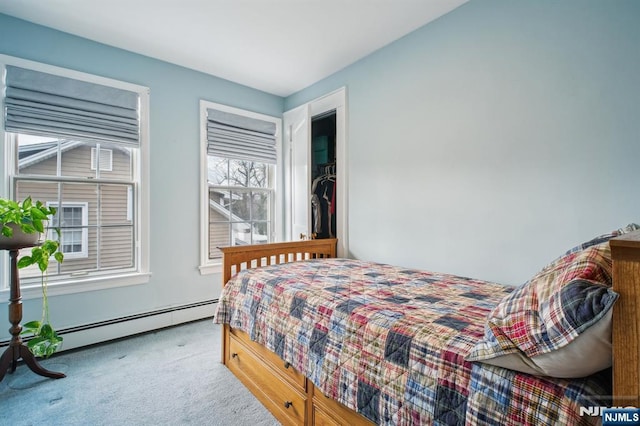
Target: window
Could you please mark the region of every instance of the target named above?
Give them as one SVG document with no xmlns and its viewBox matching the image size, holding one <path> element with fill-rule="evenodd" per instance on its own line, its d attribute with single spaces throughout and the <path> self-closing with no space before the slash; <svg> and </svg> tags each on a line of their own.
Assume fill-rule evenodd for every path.
<svg viewBox="0 0 640 426">
<path fill-rule="evenodd" d="M 51 227 L 60 229 L 60 237 L 50 228 L 48 238 L 54 240 L 59 240 L 61 249 L 65 256 L 65 260 L 84 258 L 88 257 L 88 203 L 64 203 L 61 208 L 57 203 L 46 203 L 50 207 L 54 207 L 58 210 L 52 219 Z"/>
<path fill-rule="evenodd" d="M 113 151 L 109 149 L 100 149 L 99 162 L 99 167 L 101 171 L 113 171 Z M 97 148 L 91 148 L 91 170 L 97 170 L 98 166 L 96 159 L 99 157 L 95 154 L 98 152 Z"/>
<path fill-rule="evenodd" d="M 257 244 L 271 242 L 276 238 L 276 168 L 278 157 L 281 120 L 277 118 L 208 102 L 201 101 L 201 111 L 203 148 L 202 173 L 203 186 L 202 203 L 203 230 L 201 271 L 205 272 L 209 266 L 221 264 L 221 253 L 218 246 Z"/>
<path fill-rule="evenodd" d="M 0 119 L 0 142 L 4 143 L 6 157 L 10 166 L 0 179 L 10 191 L 9 196 L 20 201 L 29 196 L 58 209 L 48 226 L 61 229 L 59 239 L 66 261 L 49 268 L 48 278 L 54 292 L 56 285 L 93 289 L 148 281 L 148 227 L 141 224 L 148 223 L 148 174 L 146 165 L 148 161 L 148 88 L 0 55 L 0 71 L 5 74 L 3 90 L 5 109 Z M 38 284 L 39 270 L 26 268 L 20 272 L 23 287 Z M 57 234 L 49 230 L 49 238 L 58 238 Z"/>
<path fill-rule="evenodd" d="M 220 252 L 216 247 L 221 246 L 265 243 L 271 240 L 271 211 L 273 202 L 272 175 L 271 166 L 265 163 L 243 160 L 235 160 L 222 157 L 208 156 L 208 166 L 210 174 L 208 182 L 209 188 L 209 228 L 211 249 L 209 255 L 210 259 L 220 258 Z"/>
</svg>

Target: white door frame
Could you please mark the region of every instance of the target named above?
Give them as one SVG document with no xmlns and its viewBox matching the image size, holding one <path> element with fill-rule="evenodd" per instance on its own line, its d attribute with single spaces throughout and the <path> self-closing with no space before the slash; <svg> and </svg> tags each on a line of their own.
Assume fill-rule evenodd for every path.
<svg viewBox="0 0 640 426">
<path fill-rule="evenodd" d="M 309 112 L 308 123 L 315 116 L 334 110 L 336 111 L 336 189 L 337 193 L 336 222 L 338 243 L 337 248 L 337 256 L 342 257 L 349 257 L 348 242 L 348 193 L 347 128 L 346 87 L 337 90 L 315 99 L 304 105 Z M 291 221 L 294 199 L 292 191 L 285 194 L 288 198 L 285 202 L 287 206 L 288 214 L 287 239 L 297 240 L 299 236 L 292 235 L 291 228 Z M 292 189 L 292 171 L 290 159 L 287 163 L 289 169 L 286 174 L 288 182 L 284 188 Z M 290 152 L 290 140 L 285 137 L 285 152 Z M 309 147 L 311 143 L 311 135 L 309 131 Z M 297 110 L 300 106 L 287 112 Z M 309 228 L 311 222 L 309 217 Z"/>
</svg>

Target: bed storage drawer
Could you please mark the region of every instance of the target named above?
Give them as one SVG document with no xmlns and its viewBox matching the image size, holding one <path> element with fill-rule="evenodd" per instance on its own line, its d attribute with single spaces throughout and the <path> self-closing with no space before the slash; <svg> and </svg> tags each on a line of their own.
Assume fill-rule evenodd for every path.
<svg viewBox="0 0 640 426">
<path fill-rule="evenodd" d="M 305 394 L 299 391 L 296 386 L 291 384 L 289 380 L 273 369 L 270 362 L 265 362 L 264 358 L 249 347 L 232 334 L 229 341 L 230 356 L 228 367 L 261 401 L 282 424 L 304 425 L 306 421 L 306 409 L 307 399 Z"/>
<path fill-rule="evenodd" d="M 313 389 L 313 425 L 373 425 L 373 423 L 358 413 L 327 397 L 314 386 Z"/>
<path fill-rule="evenodd" d="M 231 335 L 235 337 L 240 342 L 255 352 L 258 357 L 280 374 L 293 385 L 299 389 L 302 393 L 306 393 L 306 378 L 289 364 L 281 359 L 280 357 L 263 346 L 251 340 L 247 334 L 239 330 L 231 329 Z"/>
<path fill-rule="evenodd" d="M 324 411 L 324 409 L 314 404 L 313 409 L 313 426 L 339 426 L 342 424 Z"/>
</svg>

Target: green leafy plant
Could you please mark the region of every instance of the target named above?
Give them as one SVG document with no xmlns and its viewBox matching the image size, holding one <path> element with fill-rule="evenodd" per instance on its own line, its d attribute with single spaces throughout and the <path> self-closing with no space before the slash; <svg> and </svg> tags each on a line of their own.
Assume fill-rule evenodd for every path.
<svg viewBox="0 0 640 426">
<path fill-rule="evenodd" d="M 31 254 L 20 258 L 17 265 L 19 269 L 25 268 L 37 264 L 41 274 L 42 302 L 42 317 L 40 321 L 30 321 L 23 325 L 23 334 L 29 334 L 33 337 L 26 343 L 30 350 L 35 356 L 48 358 L 61 346 L 63 338 L 59 336 L 51 325 L 49 317 L 49 309 L 47 293 L 47 271 L 51 258 L 62 264 L 64 256 L 60 249 L 58 241 L 48 239 L 31 249 Z M 20 203 L 13 200 L 0 198 L 0 223 L 2 227 L 1 232 L 4 237 L 12 238 L 14 230 L 9 224 L 15 224 L 24 234 L 45 233 L 45 223 L 56 214 L 56 209 L 45 205 L 40 201 L 33 202 L 30 196 Z M 56 227 L 55 231 L 60 238 L 60 231 Z"/>
<path fill-rule="evenodd" d="M 1 234 L 10 239 L 13 235 L 13 229 L 7 225 L 12 223 L 18 225 L 22 231 L 27 234 L 32 234 L 36 232 L 44 233 L 44 222 L 51 216 L 55 215 L 56 209 L 52 207 L 48 208 L 40 201 L 33 203 L 29 196 L 21 203 L 8 199 L 0 198 L 0 224 L 2 224 Z"/>
</svg>

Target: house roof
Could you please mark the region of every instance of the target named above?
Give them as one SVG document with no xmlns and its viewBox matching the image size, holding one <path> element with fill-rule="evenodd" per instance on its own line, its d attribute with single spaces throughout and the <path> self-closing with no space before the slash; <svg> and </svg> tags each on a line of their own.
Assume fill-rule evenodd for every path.
<svg viewBox="0 0 640 426">
<path fill-rule="evenodd" d="M 244 219 L 236 215 L 232 214 L 229 210 L 225 208 L 219 203 L 217 203 L 210 199 L 209 203 L 211 209 L 217 212 L 226 217 L 230 217 L 228 216 L 231 215 L 231 219 L 234 224 L 235 225 L 245 231 L 251 230 L 251 225 L 247 223 Z M 249 244 L 251 241 L 244 241 L 244 243 Z M 265 240 L 261 242 L 267 242 L 265 236 Z M 240 243 L 236 239 L 236 244 Z"/>
<path fill-rule="evenodd" d="M 18 155 L 19 161 L 18 165 L 19 169 L 31 166 L 56 156 L 58 148 L 58 139 L 54 139 L 48 141 L 23 144 L 19 144 L 18 151 Z M 62 153 L 78 148 L 84 145 L 85 142 L 62 139 L 60 142 L 60 149 Z M 108 146 L 108 149 L 114 150 L 113 149 L 125 151 L 128 149 L 127 148 L 116 146 Z"/>
<path fill-rule="evenodd" d="M 52 140 L 52 141 L 29 144 L 19 145 L 18 152 L 18 156 L 19 160 L 17 168 L 22 169 L 33 165 L 57 155 L 58 147 L 58 140 Z M 63 153 L 82 145 L 82 142 L 65 140 L 60 143 L 60 148 Z"/>
<path fill-rule="evenodd" d="M 231 216 L 232 222 L 236 223 L 244 229 L 249 229 L 250 227 L 242 218 L 236 215 L 231 213 L 228 209 L 224 208 L 221 204 L 214 201 L 210 199 L 209 202 L 211 209 L 219 213 L 225 217 Z"/>
</svg>

